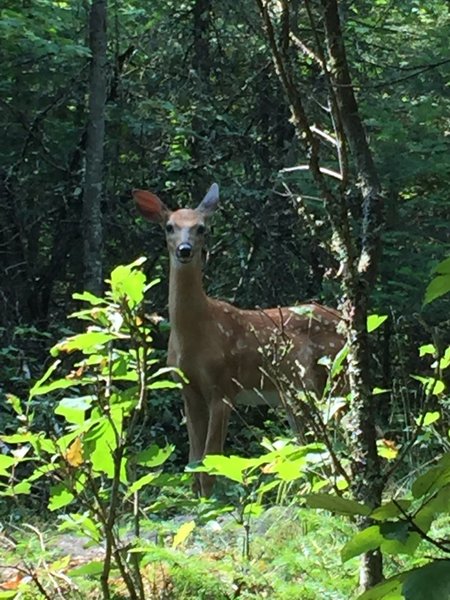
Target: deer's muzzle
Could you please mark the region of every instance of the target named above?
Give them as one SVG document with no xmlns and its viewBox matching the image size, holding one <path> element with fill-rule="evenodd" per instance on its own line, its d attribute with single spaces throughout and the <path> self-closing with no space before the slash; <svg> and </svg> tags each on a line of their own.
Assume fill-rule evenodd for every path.
<svg viewBox="0 0 450 600">
<path fill-rule="evenodd" d="M 176 255 L 178 259 L 182 262 L 189 262 L 193 257 L 193 248 L 191 244 L 186 242 L 182 242 L 184 243 L 179 244 L 176 249 Z"/>
</svg>

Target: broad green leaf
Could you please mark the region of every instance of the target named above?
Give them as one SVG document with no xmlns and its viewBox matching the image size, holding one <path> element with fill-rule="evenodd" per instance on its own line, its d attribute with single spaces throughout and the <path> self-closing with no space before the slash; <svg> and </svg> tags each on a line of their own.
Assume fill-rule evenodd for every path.
<svg viewBox="0 0 450 600">
<path fill-rule="evenodd" d="M 51 376 L 60 364 L 62 360 L 56 360 L 47 370 L 44 374 L 33 386 L 30 391 L 30 398 L 32 398 L 40 393 L 38 390 L 43 387 L 43 385 Z"/>
<path fill-rule="evenodd" d="M 30 393 L 30 398 L 37 396 L 43 395 L 57 390 L 66 389 L 80 385 L 81 381 L 72 379 L 64 378 L 55 380 L 48 384 L 38 387 L 34 386 Z M 84 383 L 88 383 L 86 380 Z"/>
<path fill-rule="evenodd" d="M 430 499 L 419 509 L 415 516 L 415 522 L 425 531 L 427 532 L 435 516 L 441 513 L 450 513 L 450 483 L 444 486 Z"/>
<path fill-rule="evenodd" d="M 450 346 L 446 348 L 446 349 L 443 356 L 442 357 L 439 362 L 439 366 L 441 370 L 443 370 L 447 369 L 450 365 Z"/>
<path fill-rule="evenodd" d="M 153 381 L 155 382 L 149 384 L 147 388 L 155 390 L 158 389 L 168 389 L 181 388 L 182 384 L 181 383 L 168 380 L 162 380 L 160 381 Z"/>
<path fill-rule="evenodd" d="M 116 334 L 100 331 L 88 331 L 88 332 L 80 334 L 64 339 L 54 347 L 59 351 L 69 353 L 76 350 L 80 350 L 84 353 L 88 353 L 91 351 L 103 346 L 108 342 L 114 339 L 118 339 Z"/>
<path fill-rule="evenodd" d="M 67 488 L 63 483 L 52 486 L 50 493 L 50 499 L 48 505 L 49 510 L 54 511 L 66 506 L 72 502 L 74 498 L 74 496 Z"/>
<path fill-rule="evenodd" d="M 263 513 L 264 509 L 260 502 L 252 502 L 245 505 L 243 513 L 246 518 L 250 517 L 255 518 L 259 517 Z"/>
<path fill-rule="evenodd" d="M 51 463 L 53 464 L 48 464 L 42 465 L 36 468 L 33 472 L 27 479 L 27 481 L 31 482 L 35 481 L 48 474 L 58 469 L 59 465 L 55 463 Z"/>
<path fill-rule="evenodd" d="M 425 415 L 417 417 L 416 419 L 416 423 L 421 423 L 423 427 L 424 426 L 428 426 L 435 422 L 439 420 L 441 416 L 439 411 L 432 411 L 434 412 L 429 412 L 425 413 Z"/>
<path fill-rule="evenodd" d="M 143 301 L 146 282 L 145 274 L 141 271 L 134 268 L 139 265 L 137 260 L 136 262 L 130 265 L 120 265 L 112 271 L 110 280 L 113 299 L 119 302 L 125 295 L 129 300 L 131 309 Z"/>
<path fill-rule="evenodd" d="M 63 398 L 54 410 L 55 414 L 63 416 L 67 422 L 72 423 L 77 425 L 82 424 L 85 420 L 85 414 L 91 407 L 94 397 L 92 396 L 79 396 L 81 397 L 67 398 Z"/>
<path fill-rule="evenodd" d="M 17 460 L 13 457 L 4 454 L 0 454 L 0 475 L 3 475 L 8 476 L 9 474 L 9 470 L 13 465 L 17 464 Z"/>
<path fill-rule="evenodd" d="M 367 330 L 369 334 L 378 328 L 385 322 L 388 317 L 387 315 L 380 315 L 374 314 L 367 317 Z"/>
<path fill-rule="evenodd" d="M 172 548 L 176 548 L 183 544 L 194 530 L 196 526 L 195 521 L 191 520 L 191 521 L 185 523 L 179 528 L 174 537 L 172 544 Z"/>
<path fill-rule="evenodd" d="M 282 481 L 289 482 L 294 481 L 303 476 L 305 468 L 308 464 L 307 457 L 300 457 L 302 458 L 295 459 L 279 460 L 268 466 L 267 472 L 276 474 Z"/>
<path fill-rule="evenodd" d="M 19 398 L 13 394 L 7 393 L 5 395 L 7 403 L 12 407 L 14 411 L 17 415 L 21 416 L 23 415 L 23 411 L 20 398 Z"/>
<path fill-rule="evenodd" d="M 382 522 L 379 527 L 383 540 L 380 545 L 382 552 L 395 555 L 400 554 L 407 554 L 412 555 L 421 541 L 421 538 L 419 534 L 410 530 L 410 526 L 408 522 L 404 521 L 398 521 L 394 522 Z"/>
<path fill-rule="evenodd" d="M 378 395 L 391 392 L 392 390 L 390 389 L 375 387 L 372 390 L 372 395 Z"/>
<path fill-rule="evenodd" d="M 433 272 L 435 272 L 441 274 L 450 274 L 450 256 L 442 261 L 436 266 L 434 267 Z"/>
<path fill-rule="evenodd" d="M 342 562 L 344 562 L 354 557 L 372 550 L 379 548 L 383 541 L 383 537 L 380 532 L 379 526 L 373 525 L 355 534 L 344 546 L 341 551 Z"/>
<path fill-rule="evenodd" d="M 149 484 L 158 477 L 158 473 L 152 473 L 147 474 L 140 478 L 136 481 L 130 486 L 128 488 L 126 495 L 128 497 L 141 489 L 145 486 Z"/>
<path fill-rule="evenodd" d="M 432 280 L 429 284 L 426 290 L 423 304 L 425 305 L 450 292 L 450 274 L 446 274 L 442 275 L 439 275 Z"/>
<path fill-rule="evenodd" d="M 440 380 L 433 377 L 427 377 L 416 375 L 411 375 L 412 378 L 420 382 L 424 387 L 427 394 L 439 395 L 445 391 L 445 384 Z"/>
<path fill-rule="evenodd" d="M 427 344 L 419 347 L 419 356 L 422 357 L 429 354 L 434 356 L 436 353 L 436 347 L 432 344 Z"/>
<path fill-rule="evenodd" d="M 402 510 L 406 512 L 411 505 L 411 500 L 400 499 L 395 503 L 391 501 L 373 510 L 370 515 L 372 519 L 379 520 L 383 520 L 392 519 L 402 515 Z"/>
<path fill-rule="evenodd" d="M 379 456 L 388 460 L 394 460 L 398 455 L 399 449 L 397 445 L 393 441 L 385 439 L 379 439 L 376 443 L 377 447 L 377 451 Z"/>
<path fill-rule="evenodd" d="M 161 448 L 156 445 L 152 445 L 151 447 L 145 450 L 140 452 L 133 458 L 133 462 L 151 468 L 157 467 L 163 464 L 170 456 L 173 452 L 175 448 L 173 445 L 168 445 L 164 448 Z"/>
<path fill-rule="evenodd" d="M 115 432 L 110 422 L 105 419 L 91 432 L 84 437 L 85 447 L 88 451 L 88 456 L 92 464 L 92 468 L 94 472 L 104 472 L 109 478 L 113 478 L 114 474 L 114 462 L 113 453 L 117 445 L 117 441 Z M 89 451 L 91 446 L 90 442 L 94 442 L 92 451 Z"/>
<path fill-rule="evenodd" d="M 348 345 L 344 345 L 342 349 L 337 353 L 333 361 L 330 373 L 332 380 L 341 372 L 343 368 L 343 364 L 348 355 L 349 349 Z"/>
<path fill-rule="evenodd" d="M 90 304 L 95 306 L 100 304 L 104 304 L 105 302 L 102 298 L 98 297 L 91 293 L 87 291 L 86 291 L 82 293 L 73 293 L 72 296 L 73 299 L 87 302 Z"/>
<path fill-rule="evenodd" d="M 31 486 L 27 479 L 16 484 L 12 484 L 7 487 L 6 491 L 2 492 L 2 495 L 13 497 L 20 494 L 27 495 L 31 493 Z"/>
<path fill-rule="evenodd" d="M 77 577 L 96 576 L 100 575 L 103 571 L 104 565 L 104 561 L 93 561 L 71 570 L 67 573 L 69 577 Z"/>
<path fill-rule="evenodd" d="M 443 455 L 436 466 L 432 467 L 414 481 L 412 487 L 412 493 L 415 498 L 419 498 L 437 491 L 446 485 L 450 483 L 450 453 L 448 453 Z"/>
<path fill-rule="evenodd" d="M 350 499 L 348 499 L 337 496 L 326 494 L 309 494 L 305 496 L 307 504 L 312 508 L 318 508 L 327 510 L 334 513 L 353 516 L 358 515 L 366 516 L 370 514 L 371 509 L 365 505 Z"/>
<path fill-rule="evenodd" d="M 405 600 L 450 600 L 450 560 L 436 560 L 424 566 L 410 571 L 404 581 L 402 590 Z"/>
<path fill-rule="evenodd" d="M 101 537 L 101 524 L 92 520 L 86 513 L 81 514 L 79 513 L 72 513 L 68 515 L 62 515 L 60 518 L 62 522 L 58 525 L 58 532 L 72 531 L 77 535 L 85 535 L 89 538 L 100 543 Z"/>
<path fill-rule="evenodd" d="M 202 460 L 203 466 L 193 469 L 203 471 L 215 475 L 219 475 L 240 483 L 244 483 L 244 472 L 253 469 L 256 463 L 254 459 L 248 459 L 236 456 L 208 455 Z"/>
<path fill-rule="evenodd" d="M 404 600 L 404 596 L 401 592 L 402 584 L 408 573 L 402 573 L 391 578 L 373 587 L 358 597 L 357 600 Z"/>
</svg>

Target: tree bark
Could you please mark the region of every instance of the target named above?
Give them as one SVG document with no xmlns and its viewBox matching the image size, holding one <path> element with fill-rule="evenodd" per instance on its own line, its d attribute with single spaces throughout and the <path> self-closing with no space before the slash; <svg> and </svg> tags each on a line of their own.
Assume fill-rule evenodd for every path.
<svg viewBox="0 0 450 600">
<path fill-rule="evenodd" d="M 107 0 L 92 0 L 89 17 L 89 43 L 92 55 L 91 60 L 89 80 L 89 96 L 85 177 L 83 195 L 82 223 L 83 227 L 83 250 L 84 284 L 85 289 L 97 294 L 101 293 L 103 280 L 102 265 L 103 230 L 101 208 L 103 192 L 104 150 L 105 130 L 105 111 L 107 87 L 107 34 L 106 29 L 107 7 Z"/>
<path fill-rule="evenodd" d="M 370 350 L 367 329 L 367 320 L 370 291 L 376 276 L 379 254 L 382 211 L 381 185 L 359 112 L 348 65 L 339 16 L 337 0 L 322 0 L 325 35 L 330 68 L 331 84 L 345 135 L 354 164 L 362 199 L 361 239 L 357 264 L 350 265 L 344 282 L 344 286 L 347 299 L 344 306 L 345 315 L 348 321 L 349 361 L 349 374 L 352 393 L 353 454 L 352 465 L 353 487 L 356 498 L 372 506 L 380 505 L 383 486 L 376 443 L 374 404 L 370 374 Z M 367 590 L 382 579 L 382 558 L 380 552 L 370 552 L 362 557 L 360 576 L 361 589 Z M 365 519 L 360 525 L 367 526 Z"/>
<path fill-rule="evenodd" d="M 321 0 L 327 59 L 318 30 L 315 26 L 312 8 L 308 0 L 303 1 L 312 26 L 318 61 L 321 65 L 329 86 L 329 100 L 333 115 L 340 156 L 342 180 L 339 192 L 325 180 L 320 168 L 320 146 L 310 127 L 309 117 L 305 109 L 304 98 L 297 83 L 286 46 L 286 11 L 289 6 L 288 0 L 282 0 L 281 33 L 279 43 L 266 0 L 256 0 L 264 25 L 266 37 L 270 46 L 276 71 L 283 86 L 291 109 L 293 123 L 307 150 L 310 171 L 320 192 L 338 242 L 337 257 L 343 264 L 344 317 L 347 324 L 347 337 L 349 348 L 349 376 L 351 392 L 352 428 L 352 456 L 351 467 L 354 496 L 370 506 L 380 505 L 383 486 L 377 449 L 372 390 L 369 340 L 367 332 L 367 321 L 370 292 L 377 271 L 381 220 L 381 186 L 359 113 L 347 61 L 339 17 L 337 0 Z M 346 146 L 349 150 L 362 201 L 362 219 L 359 232 L 351 228 L 346 196 L 350 189 Z M 361 562 L 360 581 L 362 589 L 367 590 L 382 579 L 382 556 L 378 551 L 365 554 Z M 368 525 L 365 520 L 360 527 Z"/>
</svg>

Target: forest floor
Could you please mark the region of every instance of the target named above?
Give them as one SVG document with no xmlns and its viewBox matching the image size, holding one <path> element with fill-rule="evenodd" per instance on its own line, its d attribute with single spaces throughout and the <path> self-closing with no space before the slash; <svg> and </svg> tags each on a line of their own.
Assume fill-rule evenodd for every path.
<svg viewBox="0 0 450 600">
<path fill-rule="evenodd" d="M 284 600 L 348 600 L 355 596 L 357 584 L 357 560 L 341 563 L 340 550 L 352 534 L 353 528 L 349 523 L 323 514 L 291 507 L 275 507 L 254 518 L 250 524 L 249 536 L 231 515 L 225 515 L 194 528 L 191 534 L 177 544 L 175 540 L 177 532 L 185 523 L 193 523 L 192 515 L 173 519 L 165 522 L 151 522 L 143 530 L 141 541 L 148 549 L 143 574 L 149 599 L 204 600 L 226 600 L 230 598 Z M 40 526 L 35 524 L 18 527 L 14 533 L 0 533 L 0 598 L 5 597 L 4 592 L 22 590 L 24 585 L 33 587 L 33 578 L 49 591 L 49 597 L 78 598 L 82 589 L 84 598 L 101 599 L 98 578 L 89 576 L 89 569 L 103 562 L 104 552 L 102 545 L 92 545 L 87 538 L 70 533 L 57 533 L 52 523 L 45 523 Z M 128 598 L 116 572 L 118 598 Z M 125 542 L 130 535 L 125 528 L 123 534 Z M 28 595 L 25 598 L 41 598 L 46 596 Z"/>
</svg>

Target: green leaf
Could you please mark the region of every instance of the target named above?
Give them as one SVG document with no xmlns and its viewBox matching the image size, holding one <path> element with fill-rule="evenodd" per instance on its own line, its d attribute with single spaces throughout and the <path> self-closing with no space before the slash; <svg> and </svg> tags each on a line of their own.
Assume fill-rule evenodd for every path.
<svg viewBox="0 0 450 600">
<path fill-rule="evenodd" d="M 402 515 L 402 510 L 406 512 L 411 505 L 411 500 L 400 499 L 395 503 L 391 501 L 373 510 L 370 515 L 373 519 L 377 520 L 381 520 L 392 519 L 401 515 Z"/>
<path fill-rule="evenodd" d="M 440 459 L 437 465 L 427 470 L 424 474 L 420 476 L 413 482 L 412 491 L 414 497 L 419 498 L 433 493 L 450 483 L 450 453 L 445 453 Z"/>
<path fill-rule="evenodd" d="M 55 380 L 47 385 L 43 385 L 39 387 L 35 386 L 32 389 L 30 393 L 30 398 L 37 396 L 44 395 L 51 392 L 58 390 L 67 389 L 73 387 L 80 384 L 80 380 L 77 380 L 65 378 Z"/>
<path fill-rule="evenodd" d="M 444 274 L 436 277 L 430 282 L 426 290 L 423 304 L 425 305 L 444 295 L 450 291 L 450 274 Z"/>
<path fill-rule="evenodd" d="M 439 411 L 431 411 L 433 412 L 428 412 L 424 415 L 416 418 L 416 423 L 422 423 L 422 426 L 428 426 L 435 422 L 439 420 L 441 416 Z"/>
<path fill-rule="evenodd" d="M 295 459 L 291 458 L 280 460 L 271 466 L 270 472 L 276 474 L 282 481 L 289 482 L 297 480 L 304 475 L 305 468 L 308 464 L 307 456 L 303 456 Z"/>
<path fill-rule="evenodd" d="M 158 477 L 158 473 L 149 473 L 144 476 L 140 478 L 131 485 L 128 489 L 125 498 L 130 496 L 152 482 L 152 481 Z"/>
<path fill-rule="evenodd" d="M 80 350 L 84 353 L 88 353 L 98 348 L 103 346 L 108 342 L 114 339 L 118 339 L 116 334 L 101 331 L 87 331 L 89 332 L 78 334 L 63 340 L 54 347 L 60 352 L 65 352 L 69 353 L 76 350 Z"/>
<path fill-rule="evenodd" d="M 78 425 L 82 424 L 85 420 L 86 411 L 90 410 L 94 397 L 92 396 L 79 396 L 81 397 L 69 398 L 63 398 L 55 409 L 53 413 L 63 416 L 67 422 Z"/>
<path fill-rule="evenodd" d="M 383 541 L 383 536 L 381 535 L 379 526 L 373 525 L 355 534 L 344 546 L 341 551 L 342 562 L 344 562 L 354 557 L 372 550 L 379 548 Z"/>
<path fill-rule="evenodd" d="M 141 271 L 136 269 L 136 267 L 142 265 L 146 259 L 142 257 L 129 265 L 120 265 L 112 271 L 110 280 L 113 299 L 119 302 L 123 297 L 127 297 L 131 309 L 143 301 L 146 283 L 146 279 L 145 274 Z"/>
<path fill-rule="evenodd" d="M 206 472 L 215 475 L 223 476 L 239 483 L 244 483 L 244 472 L 254 468 L 258 461 L 254 459 L 248 459 L 236 456 L 208 455 L 203 460 L 201 465 L 204 465 L 192 470 Z"/>
<path fill-rule="evenodd" d="M 427 377 L 416 375 L 411 375 L 412 378 L 418 381 L 423 385 L 425 390 L 427 394 L 438 395 L 442 394 L 445 390 L 445 386 L 444 382 L 434 377 Z"/>
<path fill-rule="evenodd" d="M 390 578 L 375 586 L 359 596 L 357 600 L 404 600 L 404 596 L 401 592 L 403 580 L 407 577 L 407 573 L 403 573 Z"/>
<path fill-rule="evenodd" d="M 1 600 L 5 599 L 11 599 L 17 596 L 18 592 L 18 590 L 16 589 L 14 590 L 4 590 L 6 591 L 0 590 L 0 598 Z M 20 585 L 19 583 L 19 585 L 18 588 Z"/>
<path fill-rule="evenodd" d="M 176 533 L 173 540 L 172 545 L 173 548 L 176 548 L 184 543 L 194 530 L 196 526 L 195 521 L 191 520 L 191 521 L 185 523 L 181 525 L 181 526 Z"/>
<path fill-rule="evenodd" d="M 67 488 L 63 483 L 52 486 L 50 493 L 50 499 L 48 505 L 49 510 L 54 511 L 66 506 L 72 502 L 74 498 L 74 496 Z"/>
<path fill-rule="evenodd" d="M 35 384 L 30 391 L 30 398 L 32 398 L 40 393 L 39 389 L 43 387 L 43 385 L 50 377 L 60 364 L 61 362 L 60 360 L 56 360 L 47 370 L 44 374 Z"/>
<path fill-rule="evenodd" d="M 151 468 L 157 467 L 163 464 L 170 456 L 173 452 L 175 448 L 173 445 L 168 445 L 164 448 L 160 448 L 160 447 L 156 445 L 152 445 L 151 447 L 145 450 L 138 453 L 133 459 L 135 463 Z"/>
<path fill-rule="evenodd" d="M 431 354 L 433 357 L 436 353 L 436 347 L 432 344 L 427 344 L 419 347 L 419 356 L 422 357 L 426 355 Z"/>
<path fill-rule="evenodd" d="M 424 566 L 409 572 L 403 584 L 402 590 L 405 600 L 449 600 L 450 596 L 450 560 L 436 560 Z"/>
<path fill-rule="evenodd" d="M 309 494 L 305 496 L 307 504 L 312 508 L 318 508 L 327 510 L 334 513 L 353 516 L 358 515 L 366 516 L 370 514 L 371 509 L 365 505 L 357 502 L 353 500 L 327 494 Z"/>
<path fill-rule="evenodd" d="M 17 415 L 21 416 L 23 415 L 23 411 L 20 398 L 12 394 L 9 393 L 5 395 L 7 403 L 12 407 L 14 411 Z"/>
<path fill-rule="evenodd" d="M 10 467 L 11 467 L 17 463 L 17 459 L 8 455 L 0 454 L 0 475 L 9 476 L 9 471 Z"/>
<path fill-rule="evenodd" d="M 82 577 L 88 576 L 95 577 L 99 575 L 103 572 L 104 565 L 104 561 L 93 561 L 71 570 L 67 573 L 69 577 L 79 577 L 84 576 Z"/>
<path fill-rule="evenodd" d="M 387 315 L 380 315 L 374 314 L 367 317 L 367 330 L 369 334 L 378 328 L 385 322 L 388 317 Z"/>
<path fill-rule="evenodd" d="M 441 274 L 450 274 L 450 256 L 442 261 L 435 267 L 434 266 L 433 272 L 435 272 Z"/>
<path fill-rule="evenodd" d="M 383 537 L 383 541 L 380 545 L 382 552 L 395 555 L 400 554 L 407 554 L 412 555 L 415 551 L 421 540 L 420 534 L 410 530 L 410 526 L 408 522 L 400 520 L 395 522 L 386 522 L 379 524 L 380 532 Z"/>
<path fill-rule="evenodd" d="M 2 495 L 14 497 L 20 494 L 28 495 L 31 491 L 31 486 L 27 479 L 16 484 L 12 484 L 8 487 L 6 491 L 2 493 Z"/>
<path fill-rule="evenodd" d="M 95 306 L 100 304 L 104 304 L 105 302 L 102 298 L 98 297 L 91 293 L 87 291 L 86 291 L 82 293 L 76 293 L 72 294 L 72 298 L 76 300 L 79 300 L 87 302 L 90 304 Z"/>
<path fill-rule="evenodd" d="M 333 361 L 330 373 L 332 381 L 343 369 L 343 364 L 348 355 L 349 349 L 348 345 L 346 343 L 340 351 L 336 355 Z"/>
</svg>

